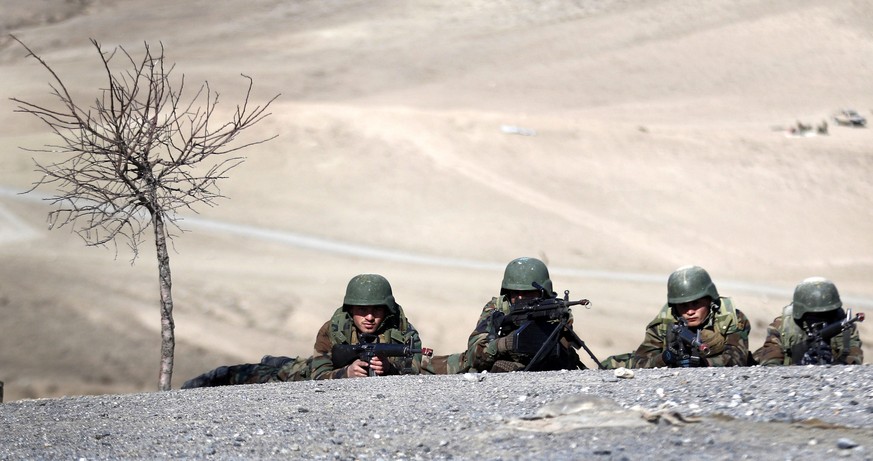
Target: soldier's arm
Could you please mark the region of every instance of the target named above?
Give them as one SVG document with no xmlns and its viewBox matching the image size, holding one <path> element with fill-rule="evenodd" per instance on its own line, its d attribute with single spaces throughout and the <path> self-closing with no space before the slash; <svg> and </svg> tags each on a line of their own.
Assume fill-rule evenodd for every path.
<svg viewBox="0 0 873 461">
<path fill-rule="evenodd" d="M 843 363 L 859 365 L 863 363 L 863 354 L 862 345 L 857 327 L 854 327 L 850 337 L 848 353 Z M 834 340 L 842 341 L 842 335 L 837 335 Z"/>
<path fill-rule="evenodd" d="M 490 337 L 493 329 L 491 320 L 493 316 L 497 311 L 496 305 L 493 301 L 486 304 L 481 313 L 479 319 L 475 328 L 468 338 L 468 347 L 465 353 L 465 363 L 464 367 L 468 370 L 473 369 L 480 371 L 485 370 L 490 370 L 496 360 L 497 352 L 495 341 Z"/>
<path fill-rule="evenodd" d="M 775 318 L 767 328 L 767 335 L 762 347 L 754 352 L 753 357 L 761 366 L 774 366 L 783 365 L 785 357 L 781 340 L 781 336 L 780 332 L 782 323 L 782 317 L 780 316 Z"/>
<path fill-rule="evenodd" d="M 634 368 L 649 368 L 662 367 L 666 366 L 663 359 L 662 354 L 666 347 L 666 338 L 661 335 L 658 330 L 658 324 L 650 324 L 647 328 L 644 340 L 634 353 L 631 365 Z"/>
<path fill-rule="evenodd" d="M 746 366 L 748 362 L 748 337 L 750 330 L 750 323 L 748 319 L 741 311 L 736 310 L 737 320 L 736 325 L 729 326 L 723 334 L 725 339 L 724 351 L 720 354 L 706 358 L 708 365 L 713 367 L 732 366 Z"/>
<path fill-rule="evenodd" d="M 314 352 L 309 363 L 309 373 L 312 379 L 337 379 L 346 377 L 346 367 L 338 369 L 334 369 L 331 352 L 333 345 L 329 335 L 330 321 L 327 321 L 318 331 L 314 345 Z"/>
</svg>

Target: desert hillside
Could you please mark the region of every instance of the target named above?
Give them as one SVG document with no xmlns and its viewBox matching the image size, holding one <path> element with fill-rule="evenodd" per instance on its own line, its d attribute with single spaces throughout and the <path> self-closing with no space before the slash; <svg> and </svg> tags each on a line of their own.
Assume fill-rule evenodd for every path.
<svg viewBox="0 0 873 461">
<path fill-rule="evenodd" d="M 340 303 L 347 280 L 361 272 L 383 273 L 428 346 L 445 354 L 461 350 L 483 304 L 498 292 L 503 266 L 517 256 L 536 256 L 549 263 L 556 288 L 592 300 L 591 310 L 575 309 L 577 332 L 599 357 L 631 350 L 642 340 L 644 327 L 664 301 L 668 273 L 689 262 L 707 267 L 722 294 L 732 297 L 753 322 L 752 348 L 760 347 L 767 323 L 788 303 L 795 283 L 816 274 L 835 280 L 847 305 L 857 311 L 873 309 L 873 131 L 837 126 L 829 117 L 843 107 L 873 118 L 873 8 L 868 1 L 574 1 L 247 1 L 0 0 L 0 73 L 4 81 L 0 120 L 0 379 L 5 382 L 5 399 L 156 390 L 159 355 L 157 274 L 152 247 L 144 245 L 136 262 L 123 244 L 116 250 L 88 248 L 68 229 L 46 230 L 48 188 L 20 196 L 37 178 L 32 159 L 51 163 L 51 155 L 28 152 L 53 142 L 44 125 L 15 111 L 11 97 L 50 104 L 49 75 L 7 34 L 14 34 L 46 60 L 85 106 L 105 86 L 93 37 L 108 51 L 119 46 L 140 57 L 145 43 L 162 46 L 191 93 L 204 81 L 221 92 L 220 116 L 227 117 L 245 93 L 243 74 L 253 77 L 255 103 L 282 94 L 252 138 L 278 137 L 243 152 L 248 159 L 220 187 L 228 199 L 183 216 L 172 256 L 177 343 L 174 385 L 217 365 L 258 360 L 264 354 L 308 355 L 316 330 Z M 816 125 L 828 120 L 828 135 L 790 136 L 787 129 L 799 122 Z M 873 344 L 873 326 L 862 324 L 861 339 Z"/>
</svg>

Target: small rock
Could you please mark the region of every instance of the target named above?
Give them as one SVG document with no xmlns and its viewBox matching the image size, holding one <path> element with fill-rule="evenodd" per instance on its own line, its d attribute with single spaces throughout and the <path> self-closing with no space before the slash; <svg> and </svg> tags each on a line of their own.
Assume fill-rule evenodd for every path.
<svg viewBox="0 0 873 461">
<path fill-rule="evenodd" d="M 632 379 L 635 375 L 633 371 L 629 369 L 622 367 L 621 367 L 614 370 L 614 376 L 618 378 L 628 379 Z"/>
<path fill-rule="evenodd" d="M 846 438 L 841 438 L 837 440 L 837 447 L 840 449 L 850 449 L 854 448 L 858 446 L 858 443 L 857 443 L 850 439 Z"/>
</svg>

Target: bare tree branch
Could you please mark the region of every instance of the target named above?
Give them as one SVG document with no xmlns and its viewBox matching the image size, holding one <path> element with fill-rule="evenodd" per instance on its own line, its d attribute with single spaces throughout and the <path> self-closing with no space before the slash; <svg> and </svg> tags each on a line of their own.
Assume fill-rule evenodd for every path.
<svg viewBox="0 0 873 461">
<path fill-rule="evenodd" d="M 138 257 L 138 249 L 149 229 L 153 231 L 156 245 L 161 293 L 162 332 L 162 360 L 160 389 L 169 389 L 172 370 L 173 332 L 171 282 L 167 244 L 174 236 L 172 229 L 180 230 L 177 214 L 180 210 L 196 211 L 196 205 L 216 206 L 216 199 L 223 198 L 218 183 L 245 160 L 237 154 L 240 150 L 266 142 L 276 137 L 239 143 L 236 138 L 271 114 L 267 110 L 278 94 L 262 105 L 251 105 L 253 82 L 252 77 L 241 75 L 249 81 L 243 102 L 235 108 L 229 121 L 217 122 L 220 95 L 205 81 L 190 99 L 186 97 L 184 75 L 174 87 L 170 79 L 174 65 L 166 66 L 163 43 L 156 52 L 145 42 L 142 58 L 137 59 L 121 46 L 106 53 L 95 39 L 90 40 L 100 57 L 107 84 L 90 107 L 77 103 L 60 77 L 48 63 L 16 37 L 12 36 L 51 76 L 49 87 L 58 104 L 52 108 L 11 97 L 17 105 L 16 112 L 29 114 L 41 120 L 55 136 L 56 143 L 34 151 L 52 155 L 54 160 L 48 163 L 34 162 L 41 176 L 28 192 L 40 187 L 53 187 L 56 194 L 47 199 L 53 206 L 47 217 L 51 228 L 68 226 L 90 246 L 116 245 L 120 239 L 133 251 L 133 261 Z M 112 66 L 116 57 L 127 70 L 119 71 Z"/>
</svg>

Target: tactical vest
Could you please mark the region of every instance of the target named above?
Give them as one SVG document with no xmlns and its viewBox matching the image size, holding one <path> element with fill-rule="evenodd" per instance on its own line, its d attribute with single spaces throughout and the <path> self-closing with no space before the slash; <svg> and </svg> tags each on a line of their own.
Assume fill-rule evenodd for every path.
<svg viewBox="0 0 873 461">
<path fill-rule="evenodd" d="M 730 298 L 722 297 L 718 299 L 720 306 L 717 313 L 711 312 L 706 324 L 699 328 L 711 328 L 725 337 L 730 328 L 736 328 L 738 321 L 735 308 Z M 648 328 L 656 326 L 661 337 L 666 337 L 667 332 L 676 321 L 671 307 L 666 303 L 653 321 L 649 323 Z"/>
<path fill-rule="evenodd" d="M 783 365 L 792 365 L 792 347 L 804 341 L 807 334 L 795 321 L 793 315 L 793 304 L 790 304 L 783 308 L 782 320 L 779 332 L 783 355 Z M 852 329 L 848 329 L 842 333 L 832 338 L 830 344 L 834 354 L 834 361 L 848 354 L 850 338 Z"/>
</svg>

